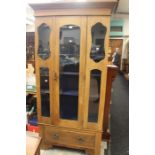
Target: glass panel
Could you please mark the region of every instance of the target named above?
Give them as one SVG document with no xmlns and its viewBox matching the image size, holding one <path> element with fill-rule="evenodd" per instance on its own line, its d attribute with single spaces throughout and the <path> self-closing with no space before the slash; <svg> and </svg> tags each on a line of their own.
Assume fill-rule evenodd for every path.
<svg viewBox="0 0 155 155">
<path fill-rule="evenodd" d="M 104 42 L 106 31 L 106 27 L 101 24 L 102 23 L 98 23 L 94 25 L 91 30 L 92 40 L 92 44 L 91 48 L 90 57 L 92 59 L 96 62 L 98 62 L 103 59 L 104 59 L 105 55 L 105 51 Z"/>
<path fill-rule="evenodd" d="M 96 69 L 94 70 L 92 70 L 90 74 L 91 78 L 90 79 L 90 85 L 89 100 L 89 105 L 88 118 L 88 122 L 98 122 L 98 115 L 99 107 L 100 95 L 100 91 L 101 75 L 101 71 L 100 71 Z"/>
<path fill-rule="evenodd" d="M 41 115 L 45 117 L 49 117 L 50 115 L 50 103 L 49 88 L 49 69 L 45 67 L 41 67 L 40 70 L 40 84 L 41 100 Z"/>
<path fill-rule="evenodd" d="M 46 59 L 49 57 L 50 53 L 49 41 L 51 29 L 50 28 L 47 24 L 43 23 L 40 27 L 39 25 L 38 31 L 39 37 L 39 41 L 38 54 L 41 58 L 45 60 Z"/>
<path fill-rule="evenodd" d="M 79 61 L 80 55 L 80 28 L 79 26 L 71 25 L 65 25 L 60 28 L 60 80 L 59 78 L 60 86 L 60 118 L 73 120 L 77 120 L 78 114 L 78 92 L 79 72 Z"/>
</svg>

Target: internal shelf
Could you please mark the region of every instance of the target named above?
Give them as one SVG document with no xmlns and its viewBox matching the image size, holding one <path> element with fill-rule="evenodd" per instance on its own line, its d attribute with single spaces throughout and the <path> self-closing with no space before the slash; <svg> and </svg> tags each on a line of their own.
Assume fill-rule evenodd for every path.
<svg viewBox="0 0 155 155">
<path fill-rule="evenodd" d="M 79 75 L 79 72 L 61 72 L 60 75 Z M 92 74 L 93 77 L 99 77 L 101 75 L 97 74 Z"/>
<path fill-rule="evenodd" d="M 91 74 L 92 77 L 100 77 L 100 74 Z"/>
<path fill-rule="evenodd" d="M 78 91 L 74 90 L 70 90 L 68 91 L 60 91 L 60 95 L 73 96 L 78 96 Z M 98 94 L 91 94 L 90 98 L 98 98 Z"/>
<path fill-rule="evenodd" d="M 79 73 L 77 72 L 62 72 L 59 74 L 64 75 L 79 75 Z"/>
<path fill-rule="evenodd" d="M 68 91 L 60 91 L 60 95 L 75 96 L 78 96 L 78 91 L 74 90 L 70 90 Z"/>
<path fill-rule="evenodd" d="M 63 56 L 78 56 L 79 58 L 79 54 L 71 54 L 67 53 L 69 54 L 65 53 L 61 53 L 60 56 L 62 55 Z"/>
<path fill-rule="evenodd" d="M 50 75 L 46 74 L 43 74 L 39 76 L 41 76 L 44 77 L 42 76 L 48 77 Z"/>
<path fill-rule="evenodd" d="M 42 89 L 39 91 L 43 94 L 46 94 L 50 92 L 48 91 L 50 90 Z"/>
</svg>

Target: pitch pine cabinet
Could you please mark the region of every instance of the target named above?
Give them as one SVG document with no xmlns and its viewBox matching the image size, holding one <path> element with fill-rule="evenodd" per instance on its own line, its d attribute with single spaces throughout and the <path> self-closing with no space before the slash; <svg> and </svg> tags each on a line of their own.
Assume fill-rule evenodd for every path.
<svg viewBox="0 0 155 155">
<path fill-rule="evenodd" d="M 31 6 L 35 12 L 35 60 L 37 83 L 37 101 L 38 123 L 40 127 L 40 135 L 43 139 L 42 143 L 42 147 L 47 148 L 55 145 L 85 150 L 88 154 L 95 155 L 100 155 L 101 140 L 104 121 L 104 116 L 107 85 L 108 59 L 107 54 L 109 42 L 109 34 L 110 14 L 117 1 L 113 0 L 107 1 L 103 0 L 83 2 L 75 2 L 68 0 L 70 1 L 59 2 L 44 4 L 31 4 Z"/>
</svg>

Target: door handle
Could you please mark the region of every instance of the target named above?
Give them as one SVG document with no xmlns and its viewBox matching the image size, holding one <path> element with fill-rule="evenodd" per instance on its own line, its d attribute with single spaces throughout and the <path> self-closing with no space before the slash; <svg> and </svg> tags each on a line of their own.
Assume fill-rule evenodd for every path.
<svg viewBox="0 0 155 155">
<path fill-rule="evenodd" d="M 54 75 L 54 79 L 56 82 L 57 78 L 57 75 L 55 71 Z"/>
<path fill-rule="evenodd" d="M 86 141 L 82 138 L 80 137 L 77 139 L 79 143 L 82 143 Z"/>
<path fill-rule="evenodd" d="M 52 139 L 58 140 L 59 138 L 59 134 L 55 133 L 55 135 L 54 133 L 52 137 L 54 138 Z"/>
</svg>

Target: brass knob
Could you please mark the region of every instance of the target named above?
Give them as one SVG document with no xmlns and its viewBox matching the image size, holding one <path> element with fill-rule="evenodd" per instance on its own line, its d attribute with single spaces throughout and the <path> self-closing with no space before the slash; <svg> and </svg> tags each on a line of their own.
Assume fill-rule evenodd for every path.
<svg viewBox="0 0 155 155">
<path fill-rule="evenodd" d="M 81 144 L 82 143 L 85 141 L 83 138 L 79 137 L 78 140 Z"/>
<path fill-rule="evenodd" d="M 59 134 L 55 134 L 57 133 L 53 134 L 52 138 L 53 136 L 53 140 L 54 138 L 55 140 L 59 139 Z"/>
</svg>

